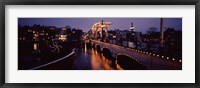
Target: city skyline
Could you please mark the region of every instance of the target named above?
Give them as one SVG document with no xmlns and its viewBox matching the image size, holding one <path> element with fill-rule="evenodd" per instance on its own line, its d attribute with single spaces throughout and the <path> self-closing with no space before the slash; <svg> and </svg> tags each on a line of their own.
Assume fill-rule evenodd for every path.
<svg viewBox="0 0 200 88">
<path fill-rule="evenodd" d="M 111 30 L 117 29 L 124 30 L 130 30 L 131 25 L 132 21 L 135 27 L 135 31 L 142 32 L 142 33 L 146 33 L 147 30 L 151 27 L 156 27 L 158 32 L 159 30 L 160 32 L 160 18 L 19 18 L 18 20 L 18 24 L 22 26 L 28 25 L 31 26 L 35 24 L 38 24 L 48 26 L 55 26 L 61 28 L 59 27 L 64 27 L 68 25 L 72 27 L 73 28 L 79 28 L 83 30 L 83 32 L 87 32 L 90 30 L 94 23 L 103 21 L 106 22 L 112 22 L 108 29 Z M 164 27 L 167 28 L 172 27 L 177 30 L 182 30 L 182 18 L 164 18 Z"/>
</svg>

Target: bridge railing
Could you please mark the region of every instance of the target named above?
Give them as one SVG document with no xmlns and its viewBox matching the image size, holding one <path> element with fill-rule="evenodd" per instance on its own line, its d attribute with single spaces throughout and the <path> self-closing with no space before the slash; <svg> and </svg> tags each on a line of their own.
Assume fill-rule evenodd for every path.
<svg viewBox="0 0 200 88">
<path fill-rule="evenodd" d="M 73 55 L 75 54 L 75 49 L 73 49 L 71 53 L 63 57 L 56 60 L 50 62 L 36 67 L 29 69 L 30 70 L 34 70 L 38 69 L 49 66 L 50 65 L 54 64 L 68 58 Z"/>
</svg>

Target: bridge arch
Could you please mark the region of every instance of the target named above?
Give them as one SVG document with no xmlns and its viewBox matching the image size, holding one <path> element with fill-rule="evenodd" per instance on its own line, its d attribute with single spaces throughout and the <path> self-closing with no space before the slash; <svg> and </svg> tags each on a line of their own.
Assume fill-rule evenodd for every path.
<svg viewBox="0 0 200 88">
<path fill-rule="evenodd" d="M 100 45 L 96 45 L 96 49 L 98 53 L 101 53 L 101 46 Z"/>
<path fill-rule="evenodd" d="M 86 45 L 87 49 L 91 49 L 92 48 L 92 44 L 93 43 L 90 42 L 86 43 Z"/>
<path fill-rule="evenodd" d="M 147 70 L 147 67 L 142 64 L 144 63 L 142 63 L 136 59 L 131 56 L 126 54 L 118 53 L 117 55 L 116 53 L 115 59 L 116 57 L 117 64 L 121 66 L 123 69 L 128 70 Z"/>
<path fill-rule="evenodd" d="M 94 41 L 92 44 L 92 46 L 95 50 L 96 49 L 96 45 Z"/>
<path fill-rule="evenodd" d="M 103 46 L 102 51 L 103 55 L 107 58 L 111 60 L 113 59 L 112 52 L 108 49 L 110 48 L 104 47 Z"/>
</svg>

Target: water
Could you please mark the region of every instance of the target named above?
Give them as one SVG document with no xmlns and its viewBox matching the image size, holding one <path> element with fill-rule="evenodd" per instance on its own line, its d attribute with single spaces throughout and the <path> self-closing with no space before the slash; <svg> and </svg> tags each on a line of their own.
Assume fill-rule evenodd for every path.
<svg viewBox="0 0 200 88">
<path fill-rule="evenodd" d="M 114 59 L 110 58 L 106 58 L 102 53 L 98 53 L 96 49 L 87 46 L 86 43 L 82 43 L 84 44 L 82 48 L 81 46 L 76 52 L 75 55 L 72 56 L 63 60 L 47 66 L 38 69 L 41 70 L 115 70 L 115 69 L 119 70 L 123 70 L 120 65 L 118 65 Z M 19 59 L 19 70 L 25 70 L 34 68 L 39 66 L 53 61 L 63 57 L 67 55 L 69 53 L 63 54 L 55 54 L 55 56 L 52 52 L 48 51 L 50 52 L 45 51 L 45 56 L 41 57 L 41 55 L 33 55 L 25 57 Z M 33 44 L 33 49 L 37 49 L 36 44 Z M 63 51 L 59 53 L 65 53 L 65 51 L 60 50 Z M 126 65 L 125 63 L 123 66 Z"/>
<path fill-rule="evenodd" d="M 84 48 L 77 52 L 77 54 L 76 54 L 73 66 L 74 69 L 79 70 L 112 70 L 116 68 L 114 66 L 113 68 L 112 61 L 103 56 L 101 53 L 99 53 L 94 49 L 93 48 L 89 49 L 85 47 Z M 117 68 L 118 69 L 123 69 L 118 66 L 117 67 Z"/>
<path fill-rule="evenodd" d="M 96 53 L 98 52 L 94 49 L 92 48 L 87 48 L 86 44 L 84 44 L 84 47 L 78 49 L 76 53 L 76 54 L 71 57 L 54 64 L 41 68 L 38 69 L 41 70 L 112 70 L 117 68 L 112 66 L 114 65 L 113 64 L 112 61 L 111 61 L 105 57 L 100 53 Z M 27 55 L 23 57 L 19 57 L 19 65 L 18 69 L 21 70 L 26 70 L 34 68 L 47 63 L 51 62 L 60 58 L 62 57 L 58 54 L 52 55 L 54 53 L 49 52 L 44 52 L 48 54 L 49 53 L 49 55 L 44 57 L 39 57 L 42 55 L 33 55 L 33 53 L 31 55 Z M 37 51 L 39 45 L 33 43 L 32 48 L 34 51 L 34 52 Z M 71 59 L 72 60 L 67 60 L 67 59 Z M 68 64 L 71 63 L 72 63 L 72 65 Z M 66 54 L 64 56 L 68 54 L 66 52 Z M 120 69 L 119 65 L 118 68 L 119 69 Z M 62 53 L 64 52 L 59 52 Z"/>
<path fill-rule="evenodd" d="M 77 44 L 74 44 L 74 42 L 63 42 L 55 41 L 59 43 L 54 44 L 58 46 L 53 46 L 53 42 L 49 41 L 38 42 L 26 41 L 19 41 L 18 51 L 18 69 L 21 70 L 25 70 L 33 68 L 37 66 L 42 65 L 49 62 L 56 60 L 65 56 L 69 54 L 72 50 L 74 46 L 75 45 L 76 45 L 80 46 Z M 54 48 L 51 48 L 52 46 Z M 50 46 L 51 44 L 51 47 Z"/>
</svg>

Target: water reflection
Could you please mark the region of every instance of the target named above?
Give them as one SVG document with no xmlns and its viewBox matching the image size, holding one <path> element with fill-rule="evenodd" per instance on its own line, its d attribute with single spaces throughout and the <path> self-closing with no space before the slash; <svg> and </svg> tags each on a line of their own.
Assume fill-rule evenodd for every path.
<svg viewBox="0 0 200 88">
<path fill-rule="evenodd" d="M 112 61 L 107 58 L 100 53 L 98 53 L 95 49 L 91 48 L 87 48 L 87 45 L 85 44 L 81 51 L 77 52 L 73 66 L 75 70 L 111 70 L 118 69 L 122 70 L 122 68 L 118 65 L 116 63 L 116 67 L 113 66 L 112 63 L 113 65 Z"/>
<path fill-rule="evenodd" d="M 103 57 L 99 54 L 97 52 L 97 55 L 92 47 L 91 52 L 91 68 L 95 70 L 102 69 L 102 64 L 101 66 L 102 62 L 102 60 L 101 57 Z"/>
<path fill-rule="evenodd" d="M 36 50 L 38 49 L 39 44 L 35 43 L 33 45 L 33 49 Z"/>
</svg>

